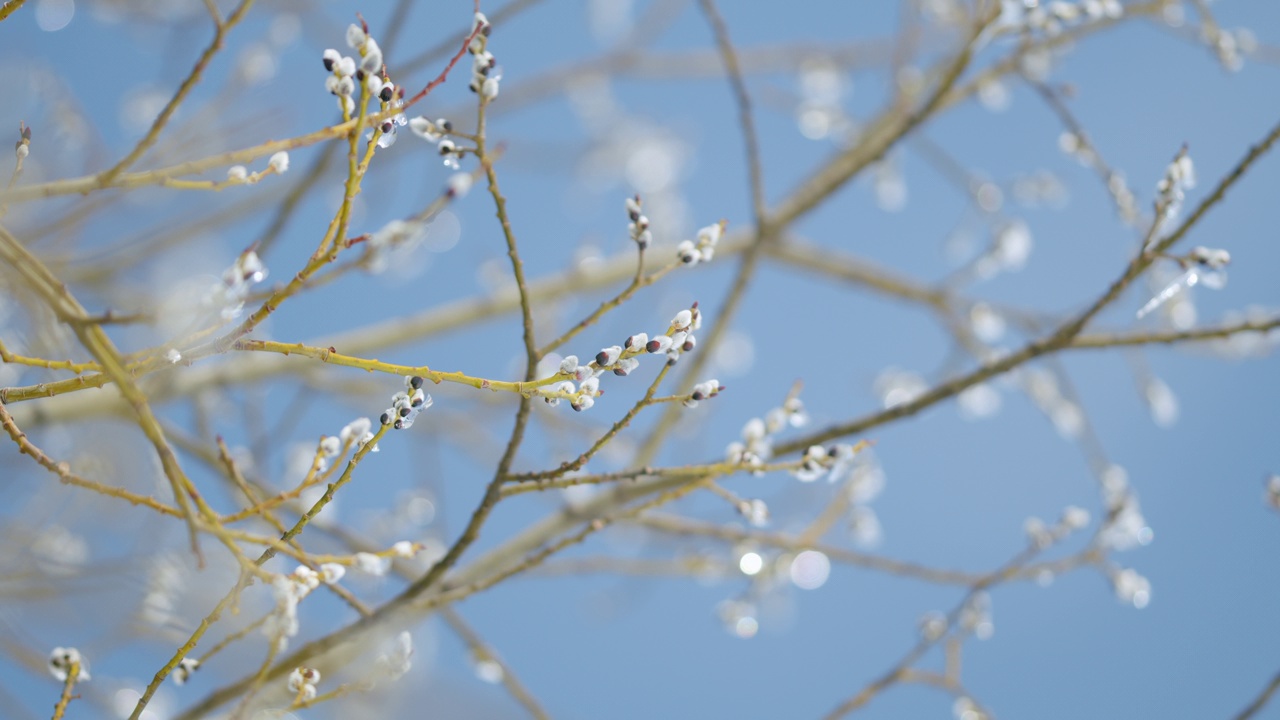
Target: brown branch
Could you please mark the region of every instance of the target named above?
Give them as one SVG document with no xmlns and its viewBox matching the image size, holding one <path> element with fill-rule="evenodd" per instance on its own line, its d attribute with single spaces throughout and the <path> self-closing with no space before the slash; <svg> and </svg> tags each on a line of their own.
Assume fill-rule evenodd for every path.
<svg viewBox="0 0 1280 720">
<path fill-rule="evenodd" d="M 224 20 L 219 21 L 215 15 L 215 30 L 214 37 L 204 51 L 187 77 L 154 121 L 146 134 L 136 145 L 132 151 L 111 168 L 98 175 L 96 179 L 99 187 L 108 187 L 123 172 L 137 162 L 157 141 L 161 133 L 174 113 L 203 76 L 204 71 L 213 58 L 223 48 L 226 33 L 243 19 L 255 0 L 242 0 L 239 6 Z"/>
<path fill-rule="evenodd" d="M 507 691 L 526 711 L 529 715 L 537 720 L 547 720 L 549 716 L 537 700 L 518 678 L 509 664 L 502 659 L 453 608 L 443 608 L 440 613 L 445 622 L 464 642 L 477 660 L 484 659 L 498 664 L 502 671 L 502 684 Z"/>
<path fill-rule="evenodd" d="M 1216 187 L 1175 230 L 1163 239 L 1150 244 L 1150 249 L 1135 256 L 1108 289 L 1085 310 L 1059 327 L 1052 333 L 1000 358 L 941 384 L 905 403 L 818 431 L 776 447 L 774 452 L 781 454 L 796 452 L 814 444 L 821 444 L 838 438 L 857 434 L 892 421 L 913 415 L 976 384 L 1008 371 L 1038 357 L 1068 347 L 1094 317 L 1113 302 L 1163 253 L 1184 236 L 1215 206 L 1224 198 L 1228 190 L 1246 174 L 1250 167 L 1268 151 L 1280 136 L 1280 123 L 1277 123 L 1260 142 L 1253 146 L 1229 173 L 1221 179 Z"/>
<path fill-rule="evenodd" d="M 1247 720 L 1253 717 L 1265 707 L 1272 697 L 1280 687 L 1280 672 L 1277 672 L 1268 683 L 1256 697 L 1239 713 L 1235 716 L 1233 720 Z"/>
</svg>

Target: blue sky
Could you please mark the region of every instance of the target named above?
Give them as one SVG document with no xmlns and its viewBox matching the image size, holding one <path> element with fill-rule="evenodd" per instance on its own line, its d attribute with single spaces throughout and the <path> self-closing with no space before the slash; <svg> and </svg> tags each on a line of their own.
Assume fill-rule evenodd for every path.
<svg viewBox="0 0 1280 720">
<path fill-rule="evenodd" d="M 1159 347 L 1133 352 L 1074 351 L 1045 366 L 1066 374 L 1109 462 L 1125 467 L 1155 541 L 1114 557 L 1151 580 L 1151 604 L 1140 610 L 1122 604 L 1096 570 L 994 590 L 994 636 L 965 645 L 964 685 L 999 717 L 1229 717 L 1280 668 L 1275 548 L 1280 519 L 1262 500 L 1266 476 L 1279 468 L 1280 392 L 1275 358 L 1221 359 L 1205 351 Z M 747 589 L 748 578 L 580 576 L 518 578 L 457 606 L 556 718 L 809 717 L 823 713 L 886 669 L 915 642 L 919 617 L 955 605 L 963 591 L 836 565 L 821 589 L 776 588 L 761 607 L 759 635 L 746 641 L 725 631 L 715 607 Z M 605 53 L 613 38 L 591 31 L 590 12 L 642 16 L 649 3 L 546 0 L 496 28 L 489 45 L 505 71 L 490 133 L 507 148 L 498 169 L 530 277 L 547 276 L 579 257 L 628 253 L 621 199 L 647 181 L 655 218 L 685 219 L 672 236 L 725 217 L 731 230 L 751 223 L 741 136 L 727 83 L 716 72 L 641 69 L 525 102 L 519 93 L 548 71 Z M 1004 108 L 970 101 L 933 120 L 890 155 L 908 190 L 900 210 L 882 210 L 868 178 L 851 182 L 791 228 L 801 238 L 931 283 L 955 270 L 947 251 L 968 236 L 981 247 L 990 230 L 929 160 L 926 141 L 1004 190 L 1006 217 L 1024 221 L 1035 241 L 1025 268 L 966 286 L 967 296 L 1059 315 L 1083 307 L 1116 277 L 1134 249 L 1135 231 L 1119 222 L 1098 179 L 1059 149 L 1060 123 L 1025 82 L 1008 80 Z M 1026 517 L 1056 518 L 1066 504 L 1105 514 L 1086 458 L 1012 383 L 994 383 L 1003 403 L 996 416 L 969 422 L 951 401 L 870 433 L 887 485 L 872 505 L 884 529 L 877 553 L 932 566 L 978 571 L 995 568 L 1021 548 Z M 718 457 L 746 421 L 776 405 L 797 378 L 816 427 L 862 415 L 879 406 L 873 381 L 891 366 L 937 381 L 974 361 L 952 365 L 950 336 L 921 310 L 787 266 L 765 266 L 731 327 L 752 356 L 745 368 L 719 364 L 727 392 L 702 406 L 660 460 L 671 465 Z M 1233 73 L 1183 31 L 1138 19 L 1084 40 L 1054 62 L 1049 82 L 1072 87 L 1071 108 L 1110 165 L 1123 171 L 1145 211 L 1169 160 L 1185 142 L 1199 172 L 1191 206 L 1280 118 L 1277 67 L 1249 58 Z M 210 34 L 200 6 L 115 22 L 82 1 L 65 29 L 41 31 L 33 1 L 0 26 L 2 127 L 34 126 L 31 181 L 99 170 L 128 150 L 141 132 L 129 113 L 177 85 Z M 381 35 L 391 3 L 331 3 L 273 30 L 277 3 L 253 11 L 179 117 L 185 152 L 211 152 L 296 135 L 334 120 L 318 58 L 359 10 Z M 473 390 L 443 388 L 425 421 L 386 442 L 338 508 L 341 518 L 375 538 L 407 491 L 431 496 L 436 516 L 411 539 L 453 540 L 487 483 L 512 406 L 475 403 Z M 259 334 L 282 341 L 316 340 L 481 293 L 507 268 L 490 198 L 480 188 L 450 208 L 461 235 L 406 264 L 417 274 L 355 275 L 287 304 Z M 1228 248 L 1234 258 L 1225 290 L 1194 290 L 1200 323 L 1212 324 L 1238 308 L 1280 306 L 1273 209 L 1280 159 L 1266 157 L 1183 244 Z M 892 36 L 900 18 L 897 3 L 722 4 L 726 24 L 745 57 L 764 45 L 847 46 Z M 2 613 L 13 637 L 39 647 L 95 646 L 93 691 L 151 676 L 173 645 L 78 615 L 102 600 L 78 594 L 55 614 L 21 603 Z M 422 652 L 409 681 L 387 693 L 395 717 L 426 707 L 443 717 L 520 715 L 504 691 L 476 679 L 460 642 L 435 619 L 412 630 Z M 275 380 L 223 399 L 216 430 L 238 445 L 255 439 L 233 406 L 256 401 L 268 422 L 292 427 L 287 443 L 333 433 L 355 415 L 379 413 L 397 381 L 374 377 L 366 386 L 307 389 L 305 410 L 284 418 L 299 393 L 296 379 Z M 751 75 L 769 202 L 786 197 L 837 146 L 802 136 L 793 107 L 803 83 L 795 70 Z M 570 349 L 585 357 L 633 332 L 654 329 L 695 298 L 713 323 L 737 261 L 727 258 L 665 280 L 578 338 Z M 14 451 L 2 461 L 25 479 L 4 492 L 15 513 L 85 529 L 96 562 L 184 542 L 179 528 L 147 520 L 145 541 L 121 531 L 142 520 L 122 511 L 100 527 L 66 493 L 50 500 Z M 367 180 L 352 227 L 369 232 L 424 205 L 449 177 L 429 146 L 405 133 Z M 522 356 L 518 318 L 511 315 L 378 353 L 380 359 L 515 379 Z M 146 189 L 47 245 L 77 253 L 108 246 L 244 197 Z M 217 274 L 271 219 L 257 210 L 135 268 L 127 282 L 139 290 L 173 275 Z M 617 379 L 591 413 L 545 412 L 517 468 L 552 467 L 629 407 L 643 380 Z M 275 280 L 289 278 L 310 252 L 332 209 L 336 175 L 305 206 L 266 256 Z M 665 541 L 621 528 L 593 538 L 568 556 L 674 558 L 695 550 L 732 565 L 733 547 Z M 738 493 L 767 499 L 781 531 L 812 514 L 831 487 L 771 476 L 726 481 Z M 387 65 L 432 46 L 468 21 L 470 2 L 413 8 Z M 667 3 L 677 10 L 643 45 L 664 56 L 714 45 L 695 3 Z M 888 69 L 880 62 L 839 71 L 842 111 L 864 121 L 885 102 Z M 866 717 L 947 717 L 952 699 L 924 686 L 891 689 L 863 712 Z M 559 505 L 560 496 L 525 496 L 498 509 L 473 553 L 484 552 Z M 0 681 L 17 706 L 41 714 L 57 692 L 52 679 L 0 657 Z M 1280 5 L 1226 0 L 1211 5 L 1223 28 L 1251 27 L 1264 44 L 1280 24 Z M 169 707 L 181 707 L 260 661 L 257 648 L 211 666 L 186 688 L 166 688 Z M 1022 207 L 1011 196 L 1016 177 L 1052 172 L 1069 198 L 1061 207 Z M 1180 413 L 1170 428 L 1155 425 L 1138 386 L 1149 373 L 1174 390 Z M 422 113 L 471 117 L 464 71 L 424 102 Z M 95 421 L 32 436 L 71 449 L 87 432 L 132 438 L 123 423 Z M 124 618 L 146 577 L 137 567 L 107 582 L 110 606 Z M 1141 285 L 1096 320 L 1097 328 L 1128 329 L 1149 291 Z M 275 72 L 252 85 L 234 75 L 232 60 L 257 47 L 270 52 Z M 307 638 L 351 619 L 327 598 L 303 615 Z M 736 518 L 721 499 L 697 496 L 670 509 L 722 523 Z M 589 295 L 543 316 L 539 337 L 550 337 L 600 299 Z M 20 235 L 68 204 L 16 206 L 7 224 Z M 951 39 L 931 30 L 922 36 L 927 58 L 951 48 Z M 1011 50 L 998 41 L 975 58 L 981 68 Z M 416 88 L 438 72 L 438 61 L 400 82 Z M 162 409 L 176 423 L 190 423 L 189 407 L 173 402 Z M 292 169 L 302 173 L 318 150 L 295 151 Z M 140 330 L 119 335 L 130 349 L 153 338 Z M 359 710 L 315 709 L 312 717 L 352 717 Z M 387 597 L 391 582 L 357 588 Z M 644 418 L 622 440 L 643 438 Z M 326 378 L 367 380 L 354 370 Z M 267 456 L 280 473 L 285 452 Z"/>
</svg>

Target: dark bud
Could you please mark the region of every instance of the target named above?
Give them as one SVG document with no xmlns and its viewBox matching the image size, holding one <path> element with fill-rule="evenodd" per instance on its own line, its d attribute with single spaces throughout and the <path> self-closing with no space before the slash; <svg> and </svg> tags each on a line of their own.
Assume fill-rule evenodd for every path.
<svg viewBox="0 0 1280 720">
<path fill-rule="evenodd" d="M 646 351 L 650 353 L 654 353 L 658 352 L 661 346 L 659 342 L 655 339 L 656 340 L 650 340 L 646 345 Z"/>
<path fill-rule="evenodd" d="M 832 445 L 827 449 L 827 453 L 829 458 L 836 458 L 838 454 L 838 446 Z"/>
<path fill-rule="evenodd" d="M 401 418 L 407 417 L 411 412 L 411 408 L 407 407 L 401 407 L 398 413 Z"/>
<path fill-rule="evenodd" d="M 640 214 L 638 211 L 632 211 L 629 213 L 629 217 L 632 222 L 636 222 L 639 220 Z"/>
<path fill-rule="evenodd" d="M 382 102 L 390 102 L 394 96 L 394 88 L 385 85 L 380 92 L 379 97 Z"/>
<path fill-rule="evenodd" d="M 706 399 L 706 397 L 701 391 L 697 391 L 691 394 L 691 398 L 698 401 Z"/>
<path fill-rule="evenodd" d="M 327 58 L 323 58 L 323 63 L 326 71 L 332 72 L 334 68 L 335 62 L 332 58 Z"/>
<path fill-rule="evenodd" d="M 393 131 L 394 125 L 392 121 L 388 120 L 381 124 L 381 131 L 384 135 L 389 134 Z"/>
<path fill-rule="evenodd" d="M 394 428 L 398 430 L 403 428 L 403 421 L 399 419 L 397 419 L 394 424 Z"/>
<path fill-rule="evenodd" d="M 595 356 L 595 361 L 598 365 L 603 366 L 608 365 L 608 356 L 606 352 L 602 351 Z"/>
<path fill-rule="evenodd" d="M 571 403 L 571 406 L 575 412 L 582 412 L 582 408 L 580 404 L 576 403 Z"/>
<path fill-rule="evenodd" d="M 443 130 L 446 134 L 452 132 L 452 122 L 446 119 L 441 119 L 438 124 L 439 128 Z"/>
<path fill-rule="evenodd" d="M 669 356 L 666 364 L 670 367 L 674 367 L 676 365 L 678 357 L 673 356 Z"/>
<path fill-rule="evenodd" d="M 410 381 L 410 387 L 415 390 L 420 389 L 424 383 L 424 379 L 420 376 L 413 376 Z"/>
<path fill-rule="evenodd" d="M 362 82 L 365 80 L 366 76 L 365 72 L 361 69 L 357 69 L 356 73 L 356 77 L 357 81 Z"/>
<path fill-rule="evenodd" d="M 682 346 L 682 350 L 687 352 L 693 350 L 696 344 L 691 340 L 686 340 Z"/>
<path fill-rule="evenodd" d="M 384 412 L 380 417 L 380 421 L 382 425 L 386 425 L 390 423 L 391 419 L 388 413 Z"/>
<path fill-rule="evenodd" d="M 424 403 L 424 399 L 419 398 L 412 401 L 412 407 L 416 408 L 421 407 Z"/>
</svg>

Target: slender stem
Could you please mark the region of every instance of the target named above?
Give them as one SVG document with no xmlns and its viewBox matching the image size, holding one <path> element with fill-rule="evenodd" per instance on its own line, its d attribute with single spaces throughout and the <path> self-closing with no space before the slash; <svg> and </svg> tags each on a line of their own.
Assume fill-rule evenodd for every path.
<svg viewBox="0 0 1280 720">
<path fill-rule="evenodd" d="M 7 19 L 10 15 L 24 5 L 27 0 L 9 0 L 0 6 L 0 21 Z"/>
<path fill-rule="evenodd" d="M 80 664 L 74 661 L 67 669 L 62 691 L 60 697 L 55 706 L 54 712 L 52 716 L 52 720 L 61 720 L 65 715 L 66 710 L 70 702 L 73 698 L 72 691 L 80 675 Z"/>
<path fill-rule="evenodd" d="M 98 186 L 105 187 L 111 185 L 122 173 L 138 161 L 158 140 L 161 133 L 174 113 L 198 83 L 211 60 L 223 47 L 226 33 L 241 21 L 253 4 L 255 0 L 243 0 L 225 20 L 218 20 L 214 8 L 215 30 L 214 37 L 204 51 L 187 77 L 156 118 L 147 132 L 130 153 L 109 169 L 100 174 L 97 178 Z"/>
<path fill-rule="evenodd" d="M 501 682 L 507 691 L 526 711 L 529 715 L 537 720 L 546 720 L 550 717 L 538 701 L 518 678 L 509 664 L 502 659 L 453 608 L 443 608 L 440 614 L 446 624 L 465 642 L 474 657 L 496 663 L 502 670 Z"/>
<path fill-rule="evenodd" d="M 1233 720 L 1247 720 L 1253 717 L 1267 705 L 1271 698 L 1280 688 L 1280 672 L 1277 672 L 1257 696 L 1239 713 L 1235 716 Z"/>
</svg>

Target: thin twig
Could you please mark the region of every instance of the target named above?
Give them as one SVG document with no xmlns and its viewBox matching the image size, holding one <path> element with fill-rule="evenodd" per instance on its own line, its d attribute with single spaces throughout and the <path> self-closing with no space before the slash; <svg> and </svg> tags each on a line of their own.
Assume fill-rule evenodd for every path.
<svg viewBox="0 0 1280 720">
<path fill-rule="evenodd" d="M 1272 697 L 1280 687 L 1280 672 L 1277 672 L 1257 696 L 1240 713 L 1235 716 L 1233 720 L 1247 720 L 1255 715 L 1265 707 Z"/>
<path fill-rule="evenodd" d="M 453 608 L 444 608 L 439 612 L 445 622 L 466 644 L 477 661 L 486 660 L 497 664 L 502 669 L 501 682 L 508 692 L 528 713 L 532 717 L 538 720 L 547 720 L 549 716 L 538 701 L 518 678 L 509 664 L 502 659 Z"/>
<path fill-rule="evenodd" d="M 99 186 L 108 186 L 126 170 L 134 164 L 155 144 L 164 128 L 174 113 L 203 76 L 204 71 L 213 58 L 224 46 L 226 33 L 241 21 L 253 4 L 255 0 L 243 0 L 225 20 L 218 20 L 216 6 L 210 10 L 215 20 L 215 30 L 214 37 L 204 51 L 187 77 L 153 122 L 148 131 L 129 153 L 116 164 L 99 175 L 97 179 Z"/>
<path fill-rule="evenodd" d="M 60 697 L 55 706 L 54 712 L 52 716 L 52 720 L 61 720 L 64 716 L 70 701 L 75 697 L 79 696 L 72 696 L 72 691 L 80 675 L 80 663 L 76 662 L 72 662 L 66 670 L 66 676 Z"/>
</svg>

